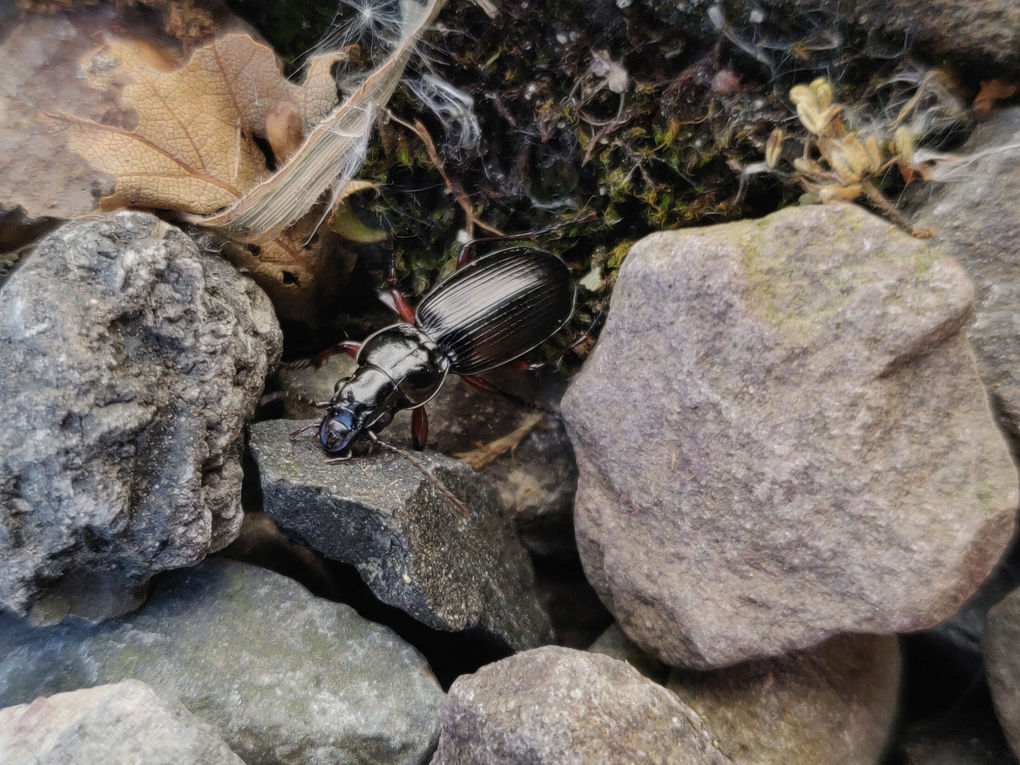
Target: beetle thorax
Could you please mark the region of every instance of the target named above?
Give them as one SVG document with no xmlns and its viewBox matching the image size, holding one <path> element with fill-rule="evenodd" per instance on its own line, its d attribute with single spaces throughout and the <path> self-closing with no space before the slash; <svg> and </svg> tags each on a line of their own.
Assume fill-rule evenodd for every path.
<svg viewBox="0 0 1020 765">
<path fill-rule="evenodd" d="M 359 366 L 352 376 L 339 382 L 329 408 L 320 426 L 320 440 L 328 452 L 343 452 L 366 431 L 378 432 L 389 424 L 398 410 L 422 406 L 438 392 L 446 378 L 449 364 L 434 342 L 413 325 L 401 324 L 383 329 L 366 339 L 358 358 Z"/>
</svg>

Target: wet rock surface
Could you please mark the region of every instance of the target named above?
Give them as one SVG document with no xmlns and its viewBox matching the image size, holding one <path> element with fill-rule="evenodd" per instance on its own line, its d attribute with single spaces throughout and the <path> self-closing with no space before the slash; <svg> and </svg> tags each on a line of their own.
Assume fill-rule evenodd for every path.
<svg viewBox="0 0 1020 765">
<path fill-rule="evenodd" d="M 696 714 L 677 700 L 676 696 L 637 673 L 630 665 L 612 658 L 559 647 L 548 647 L 528 651 L 485 667 L 474 674 L 460 677 L 451 688 L 443 712 L 442 732 L 432 765 L 452 765 L 460 763 L 583 763 L 588 762 L 705 764 L 722 765 L 732 762 L 713 746 L 713 736 Z"/>
<path fill-rule="evenodd" d="M 811 646 L 840 631 L 904 631 L 926 627 L 950 616 L 989 574 L 1011 537 L 1018 497 L 1016 468 L 995 424 L 967 342 L 960 332 L 973 304 L 973 290 L 961 268 L 929 243 L 918 241 L 855 206 L 786 209 L 763 220 L 651 236 L 634 247 L 624 265 L 601 342 L 564 397 L 563 410 L 581 469 L 575 511 L 579 549 L 589 578 L 628 636 L 646 650 L 675 667 L 710 668 Z"/>
<path fill-rule="evenodd" d="M 37 698 L 31 703 L 0 709 L 0 749 L 6 765 L 36 765 L 41 762 L 80 765 L 106 765 L 111 762 L 156 765 L 241 765 L 244 761 L 233 753 L 214 728 L 202 722 L 178 703 L 164 701 L 146 684 L 132 679 L 117 683 Z"/>
<path fill-rule="evenodd" d="M 131 678 L 150 684 L 162 698 L 179 702 L 200 719 L 219 730 L 232 749 L 247 763 L 367 761 L 381 763 L 419 763 L 435 745 L 443 694 L 422 656 L 386 628 L 364 621 L 350 607 L 315 598 L 294 582 L 256 567 L 212 559 L 191 570 L 169 574 L 159 580 L 147 604 L 133 615 L 96 626 L 72 617 L 56 626 L 34 629 L 11 616 L 0 616 L 0 707 L 28 703 L 36 697 Z"/>
<path fill-rule="evenodd" d="M 401 608 L 430 627 L 452 631 L 479 628 L 518 651 L 551 641 L 551 625 L 536 596 L 533 567 L 502 512 L 494 487 L 461 462 L 426 451 L 415 455 L 471 512 L 467 518 L 420 471 L 397 455 L 385 452 L 324 466 L 322 450 L 306 438 L 290 441 L 287 434 L 308 422 L 276 419 L 252 425 L 249 444 L 258 466 L 266 512 L 289 537 L 332 559 L 353 565 L 380 600 Z"/>
<path fill-rule="evenodd" d="M 1020 108 L 1014 107 L 996 112 L 990 120 L 977 128 L 964 149 L 966 153 L 976 155 L 976 159 L 957 170 L 951 181 L 935 185 L 935 194 L 918 212 L 915 219 L 919 225 L 933 228 L 937 233 L 937 240 L 965 269 L 975 284 L 976 302 L 973 321 L 968 324 L 966 333 L 974 348 L 981 374 L 1008 429 L 1015 433 L 1020 432 L 1020 337 L 1016 330 L 1020 317 L 1020 257 L 1015 246 L 1020 233 L 1020 127 Z"/>
<path fill-rule="evenodd" d="M 741 765 L 761 765 L 778 762 L 808 765 L 825 762 L 868 765 L 879 762 L 896 719 L 901 673 L 900 653 L 896 636 L 842 635 L 809 650 L 774 659 L 750 662 L 711 672 L 674 671 L 666 686 L 707 721 L 718 740 L 719 749 Z"/>
<path fill-rule="evenodd" d="M 65 225 L 41 242 L 0 291 L 0 398 L 0 562 L 0 604 L 21 614 L 31 609 L 37 621 L 54 621 L 70 610 L 96 619 L 136 607 L 135 592 L 156 572 L 195 564 L 236 537 L 241 522 L 240 493 L 244 422 L 253 414 L 267 374 L 279 357 L 282 337 L 271 305 L 262 290 L 219 257 L 203 253 L 180 231 L 147 214 L 126 212 Z"/>
</svg>

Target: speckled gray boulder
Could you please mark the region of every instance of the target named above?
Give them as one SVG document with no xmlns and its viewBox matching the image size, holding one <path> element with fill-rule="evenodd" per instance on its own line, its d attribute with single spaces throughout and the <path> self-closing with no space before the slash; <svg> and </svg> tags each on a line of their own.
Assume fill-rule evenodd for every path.
<svg viewBox="0 0 1020 765">
<path fill-rule="evenodd" d="M 134 678 L 151 685 L 165 700 L 176 700 L 202 720 L 218 729 L 233 750 L 251 765 L 304 764 L 359 762 L 417 765 L 431 752 L 437 738 L 443 693 L 423 658 L 389 629 L 362 619 L 348 606 L 316 598 L 295 582 L 260 568 L 213 558 L 196 568 L 166 575 L 157 582 L 148 603 L 130 616 L 95 625 L 70 616 L 57 626 L 33 629 L 9 615 L 0 615 L 0 707 L 30 702 L 38 696 Z"/>
<path fill-rule="evenodd" d="M 811 649 L 776 658 L 744 663 L 724 669 L 707 672 L 674 671 L 666 686 L 709 723 L 721 749 L 739 765 L 817 765 L 821 763 L 839 763 L 843 765 L 874 765 L 879 761 L 896 719 L 902 664 L 896 636 L 841 635 Z"/>
<path fill-rule="evenodd" d="M 965 331 L 974 348 L 981 376 L 1008 428 L 1020 433 L 1020 250 L 1017 246 L 1020 232 L 1020 108 L 995 110 L 990 120 L 977 128 L 960 154 L 975 155 L 975 160 L 945 169 L 952 181 L 931 186 L 932 196 L 916 215 L 917 224 L 935 230 L 939 244 L 962 264 L 976 286 L 976 303 L 973 320 Z"/>
<path fill-rule="evenodd" d="M 452 631 L 479 628 L 517 651 L 552 642 L 551 624 L 536 595 L 533 566 L 501 509 L 494 487 L 462 462 L 429 451 L 415 454 L 471 511 L 467 518 L 412 465 L 388 451 L 325 466 L 323 450 L 306 438 L 291 442 L 287 435 L 306 421 L 274 420 L 251 425 L 249 446 L 258 465 L 265 511 L 288 537 L 334 560 L 354 565 L 377 597 L 437 629 Z"/>
<path fill-rule="evenodd" d="M 598 346 L 564 397 L 563 410 L 581 470 L 574 517 L 579 547 L 588 578 L 631 639 L 672 666 L 713 668 L 811 646 L 836 633 L 908 631 L 928 627 L 952 615 L 991 571 L 1012 535 L 1018 499 L 1016 468 L 994 421 L 962 328 L 973 305 L 973 289 L 960 266 L 931 244 L 913 238 L 857 206 L 819 206 L 787 209 L 760 220 L 653 235 L 635 245 L 621 269 L 609 319 Z"/>
<path fill-rule="evenodd" d="M 54 621 L 69 611 L 97 618 L 119 614 L 138 604 L 130 597 L 156 572 L 192 565 L 234 539 L 241 523 L 240 490 L 244 423 L 254 412 L 268 372 L 280 356 L 281 334 L 272 306 L 260 288 L 219 257 L 203 253 L 180 231 L 147 214 L 126 212 L 69 223 L 43 240 L 0 291 L 0 555 L 0 605 L 22 614 L 32 609 L 37 621 Z"/>
<path fill-rule="evenodd" d="M 558 647 L 547 647 L 528 651 L 484 667 L 472 675 L 460 676 L 451 687 L 444 709 L 439 745 L 431 765 L 465 765 L 476 763 L 515 765 L 580 765 L 588 763 L 688 765 L 731 765 L 731 761 L 715 748 L 712 733 L 705 729 L 699 717 L 667 690 L 645 678 L 630 665 L 607 656 Z"/>
<path fill-rule="evenodd" d="M 233 753 L 214 728 L 202 722 L 178 703 L 163 700 L 147 685 L 135 680 L 37 698 L 31 703 L 0 709 L 0 756 L 5 765 L 108 765 L 112 763 L 137 763 L 141 765 L 243 765 L 243 761 Z"/>
</svg>

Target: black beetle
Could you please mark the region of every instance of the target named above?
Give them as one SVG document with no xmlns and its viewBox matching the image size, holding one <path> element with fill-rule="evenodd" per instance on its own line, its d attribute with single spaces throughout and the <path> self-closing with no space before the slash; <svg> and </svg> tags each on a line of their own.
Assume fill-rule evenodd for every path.
<svg viewBox="0 0 1020 765">
<path fill-rule="evenodd" d="M 399 410 L 412 408 L 412 435 L 415 448 L 422 449 L 427 438 L 427 420 L 422 407 L 437 394 L 451 371 L 470 383 L 491 391 L 493 387 L 474 375 L 516 359 L 549 339 L 572 318 L 577 293 L 568 266 L 558 257 L 541 249 L 519 246 L 496 251 L 465 265 L 437 285 L 423 298 L 415 312 L 397 292 L 391 296 L 404 321 L 379 330 L 359 344 L 342 342 L 341 346 L 355 356 L 359 366 L 352 376 L 338 381 L 327 411 L 318 428 L 318 437 L 325 451 L 346 460 L 351 446 L 363 436 L 376 440 L 374 435 L 387 426 Z"/>
</svg>

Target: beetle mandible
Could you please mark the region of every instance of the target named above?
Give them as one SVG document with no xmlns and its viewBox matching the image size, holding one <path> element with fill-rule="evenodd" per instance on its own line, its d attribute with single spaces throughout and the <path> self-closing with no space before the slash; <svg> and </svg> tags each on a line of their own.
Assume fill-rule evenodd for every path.
<svg viewBox="0 0 1020 765">
<path fill-rule="evenodd" d="M 474 375 L 510 362 L 545 342 L 571 320 L 577 293 L 568 266 L 559 257 L 541 249 L 519 246 L 499 250 L 467 263 L 431 289 L 421 301 L 416 311 L 397 293 L 393 293 L 395 307 L 404 321 L 379 330 L 360 343 L 340 343 L 359 363 L 353 375 L 337 382 L 329 407 L 318 428 L 318 437 L 325 451 L 340 460 L 350 457 L 350 447 L 364 436 L 371 439 L 391 422 L 397 410 L 410 409 L 412 413 L 412 438 L 415 449 L 422 449 L 427 439 L 428 425 L 423 406 L 437 394 L 450 372 L 462 376 L 467 382 L 491 391 L 494 387 Z"/>
</svg>

